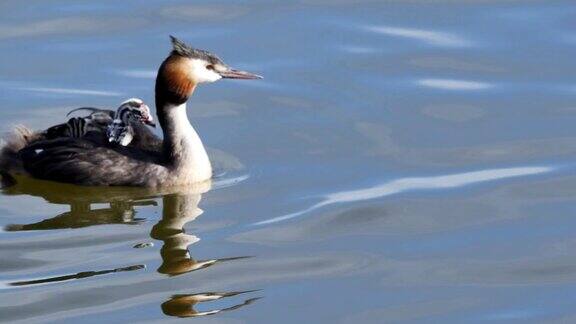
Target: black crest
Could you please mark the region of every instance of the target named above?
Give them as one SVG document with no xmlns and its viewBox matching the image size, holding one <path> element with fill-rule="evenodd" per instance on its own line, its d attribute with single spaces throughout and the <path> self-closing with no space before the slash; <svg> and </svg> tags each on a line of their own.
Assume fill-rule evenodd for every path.
<svg viewBox="0 0 576 324">
<path fill-rule="evenodd" d="M 176 55 L 188 57 L 193 58 L 202 59 L 209 62 L 213 64 L 220 64 L 224 65 L 224 63 L 215 55 L 207 51 L 193 48 L 171 35 L 170 37 L 173 47 L 172 51 L 172 55 Z"/>
<path fill-rule="evenodd" d="M 185 56 L 192 57 L 194 54 L 194 49 L 186 44 L 175 37 L 171 35 L 170 37 L 173 47 L 173 51 L 172 49 L 173 54 L 176 54 L 181 56 Z"/>
</svg>

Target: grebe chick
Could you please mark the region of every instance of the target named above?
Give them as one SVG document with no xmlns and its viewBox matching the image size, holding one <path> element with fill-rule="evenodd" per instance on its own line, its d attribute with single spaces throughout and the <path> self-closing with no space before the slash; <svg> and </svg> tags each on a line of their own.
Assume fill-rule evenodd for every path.
<svg viewBox="0 0 576 324">
<path fill-rule="evenodd" d="M 112 110 L 108 110 L 90 107 L 81 107 L 73 110 L 68 113 L 67 116 L 76 111 L 83 110 L 87 110 L 92 111 L 90 115 L 82 117 L 72 117 L 67 122 L 53 126 L 42 132 L 44 139 L 54 139 L 62 137 L 68 137 L 81 138 L 89 132 L 92 131 L 101 132 L 105 131 L 107 126 L 113 121 L 114 113 Z"/>
<path fill-rule="evenodd" d="M 192 48 L 172 36 L 172 51 L 160 66 L 157 75 L 155 89 L 155 97 L 158 119 L 164 135 L 158 150 L 150 150 L 134 145 L 123 146 L 117 145 L 113 146 L 85 137 L 78 138 L 64 137 L 51 140 L 39 140 L 30 137 L 28 132 L 22 130 L 17 132 L 15 138 L 7 143 L 0 153 L 0 171 L 12 174 L 23 173 L 40 179 L 94 186 L 133 186 L 160 187 L 188 185 L 205 181 L 212 177 L 212 167 L 202 141 L 188 120 L 186 108 L 186 103 L 199 84 L 214 82 L 224 78 L 237 79 L 260 79 L 261 77 L 251 73 L 232 69 L 216 56 L 206 51 Z"/>
<path fill-rule="evenodd" d="M 83 137 L 90 132 L 95 132 L 104 134 L 108 137 L 108 133 L 109 127 L 115 122 L 119 123 L 115 128 L 120 128 L 116 131 L 120 133 L 125 130 L 131 134 L 129 140 L 124 139 L 124 146 L 128 145 L 134 136 L 133 125 L 140 124 L 144 124 L 156 127 L 148 107 L 140 98 L 130 98 L 122 103 L 115 112 L 111 110 L 89 107 L 82 107 L 74 109 L 66 114 L 68 116 L 75 112 L 85 110 L 92 112 L 88 116 L 71 118 L 65 123 L 53 126 L 47 129 L 44 133 L 45 139 L 54 139 L 62 137 L 68 137 L 79 138 Z M 115 137 L 110 139 L 110 142 L 120 143 L 120 138 Z M 121 113 L 124 121 L 115 119 L 116 116 L 120 116 Z"/>
<path fill-rule="evenodd" d="M 132 98 L 122 103 L 122 104 L 114 115 L 115 119 L 107 127 L 106 133 L 109 142 L 117 143 L 123 146 L 126 146 L 131 143 L 135 135 L 135 128 L 139 124 L 145 124 L 154 127 L 156 127 L 149 108 L 141 99 L 136 98 Z"/>
</svg>

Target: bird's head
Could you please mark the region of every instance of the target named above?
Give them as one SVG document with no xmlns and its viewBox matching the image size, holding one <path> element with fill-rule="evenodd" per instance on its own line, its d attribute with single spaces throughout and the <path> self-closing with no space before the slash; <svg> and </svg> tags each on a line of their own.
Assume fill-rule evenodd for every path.
<svg viewBox="0 0 576 324">
<path fill-rule="evenodd" d="M 172 43 L 172 50 L 169 56 L 162 64 L 158 72 L 156 84 L 156 91 L 162 91 L 168 96 L 167 100 L 174 103 L 180 103 L 185 102 L 198 84 L 215 82 L 221 79 L 241 79 L 245 80 L 256 79 L 261 79 L 262 77 L 258 75 L 244 71 L 237 70 L 230 67 L 215 55 L 207 51 L 199 49 L 195 49 L 174 37 L 170 35 Z"/>
<path fill-rule="evenodd" d="M 117 110 L 116 115 L 116 119 L 122 121 L 126 125 L 130 125 L 131 123 L 138 122 L 154 127 L 156 127 L 155 123 L 149 108 L 142 99 L 136 98 L 130 98 L 122 103 Z"/>
</svg>

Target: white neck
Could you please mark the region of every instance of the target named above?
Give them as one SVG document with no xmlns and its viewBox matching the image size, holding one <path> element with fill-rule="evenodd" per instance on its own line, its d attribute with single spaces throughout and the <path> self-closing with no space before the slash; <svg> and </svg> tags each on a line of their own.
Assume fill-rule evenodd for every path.
<svg viewBox="0 0 576 324">
<path fill-rule="evenodd" d="M 166 113 L 165 117 L 166 123 L 163 130 L 164 132 L 165 150 L 168 150 L 168 155 L 174 161 L 170 161 L 173 167 L 173 176 L 177 177 L 176 182 L 183 184 L 187 184 L 209 180 L 212 176 L 212 167 L 206 151 L 200 138 L 188 119 L 186 109 L 186 103 L 177 106 L 167 107 L 164 110 Z"/>
</svg>

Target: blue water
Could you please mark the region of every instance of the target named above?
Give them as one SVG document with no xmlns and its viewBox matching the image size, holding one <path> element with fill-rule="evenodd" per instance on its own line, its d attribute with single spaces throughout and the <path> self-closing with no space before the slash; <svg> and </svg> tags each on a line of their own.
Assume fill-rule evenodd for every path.
<svg viewBox="0 0 576 324">
<path fill-rule="evenodd" d="M 79 106 L 115 107 L 128 97 L 142 97 L 152 108 L 155 71 L 169 51 L 168 34 L 218 54 L 227 64 L 265 76 L 264 81 L 224 81 L 199 87 L 189 103 L 189 117 L 210 150 L 218 175 L 211 187 L 174 192 L 87 190 L 32 182 L 0 193 L 0 316 L 5 322 L 155 322 L 190 317 L 201 323 L 350 323 L 575 322 L 576 276 L 576 83 L 572 80 L 576 65 L 575 3 L 571 1 L 439 0 L 390 1 L 304 0 L 292 2 L 241 1 L 30 1 L 0 2 L 0 131 L 7 134 L 16 123 L 39 129 L 65 120 L 66 111 Z M 220 299 L 201 301 L 209 292 L 228 293 Z"/>
</svg>

